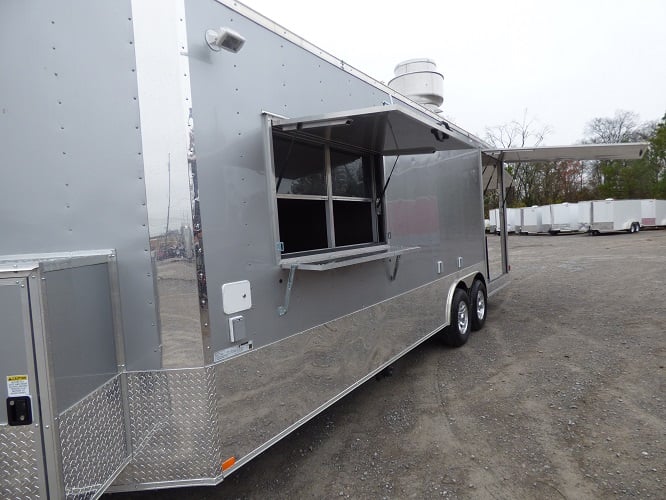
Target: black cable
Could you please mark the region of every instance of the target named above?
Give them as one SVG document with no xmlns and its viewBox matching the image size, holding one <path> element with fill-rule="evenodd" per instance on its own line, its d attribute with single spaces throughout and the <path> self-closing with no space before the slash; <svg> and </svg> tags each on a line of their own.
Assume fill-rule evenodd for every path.
<svg viewBox="0 0 666 500">
<path fill-rule="evenodd" d="M 379 196 L 376 201 L 376 209 L 380 208 L 382 201 L 386 191 L 391 179 L 391 177 L 399 159 L 401 154 L 397 154 L 395 159 L 394 164 L 391 170 L 384 186 Z M 398 142 L 391 123 L 389 118 L 387 118 L 387 122 L 393 138 L 396 150 L 399 151 Z"/>
</svg>

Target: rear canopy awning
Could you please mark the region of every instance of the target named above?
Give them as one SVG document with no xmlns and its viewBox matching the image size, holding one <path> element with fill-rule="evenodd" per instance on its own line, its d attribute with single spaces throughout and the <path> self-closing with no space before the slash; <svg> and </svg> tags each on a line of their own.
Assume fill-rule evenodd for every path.
<svg viewBox="0 0 666 500">
<path fill-rule="evenodd" d="M 593 144 L 547 147 L 491 149 L 482 151 L 493 158 L 509 163 L 514 162 L 541 162 L 571 160 L 631 160 L 640 159 L 648 149 L 648 142 L 638 143 L 604 144 Z"/>
<path fill-rule="evenodd" d="M 274 118 L 272 121 L 273 129 L 288 135 L 310 139 L 344 147 L 357 149 L 386 156 L 433 153 L 437 151 L 472 149 L 477 147 L 472 141 L 456 131 L 450 129 L 447 123 L 442 120 L 438 121 L 425 114 L 421 114 L 414 110 L 393 105 L 387 105 L 356 110 L 289 119 Z"/>
</svg>

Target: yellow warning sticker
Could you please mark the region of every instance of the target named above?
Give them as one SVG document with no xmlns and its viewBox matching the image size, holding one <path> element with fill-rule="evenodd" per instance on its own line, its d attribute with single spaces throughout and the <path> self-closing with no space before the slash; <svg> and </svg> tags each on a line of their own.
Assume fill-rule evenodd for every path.
<svg viewBox="0 0 666 500">
<path fill-rule="evenodd" d="M 7 391 L 8 397 L 23 396 L 29 396 L 29 386 L 28 375 L 11 375 L 7 377 Z"/>
</svg>

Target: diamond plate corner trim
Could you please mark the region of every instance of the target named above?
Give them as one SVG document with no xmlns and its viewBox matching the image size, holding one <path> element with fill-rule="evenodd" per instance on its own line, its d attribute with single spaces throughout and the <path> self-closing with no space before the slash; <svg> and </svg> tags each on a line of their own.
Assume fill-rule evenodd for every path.
<svg viewBox="0 0 666 500">
<path fill-rule="evenodd" d="M 125 439 L 125 425 L 120 378 L 119 374 L 75 405 L 60 415 L 60 433 L 63 469 L 66 497 L 70 499 L 83 500 L 95 497 L 98 492 L 125 462 L 129 455 Z"/>
<path fill-rule="evenodd" d="M 130 416 L 130 431 L 134 458 L 117 479 L 113 486 L 162 483 L 216 478 L 219 474 L 220 460 L 220 448 L 215 391 L 215 371 L 208 368 L 142 372 L 127 373 Z"/>
<path fill-rule="evenodd" d="M 0 425 L 0 499 L 25 499 L 30 500 L 44 498 L 39 487 L 40 482 L 38 469 L 39 459 L 38 449 L 40 448 L 38 441 L 39 433 L 35 432 L 32 427 L 12 427 L 5 425 Z"/>
</svg>

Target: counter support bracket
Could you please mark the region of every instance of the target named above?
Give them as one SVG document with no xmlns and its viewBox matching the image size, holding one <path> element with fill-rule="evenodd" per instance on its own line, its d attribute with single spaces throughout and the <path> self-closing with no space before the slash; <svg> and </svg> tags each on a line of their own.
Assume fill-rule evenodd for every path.
<svg viewBox="0 0 666 500">
<path fill-rule="evenodd" d="M 277 308 L 279 316 L 284 316 L 287 312 L 289 307 L 290 299 L 294 281 L 296 271 L 298 268 L 298 264 L 291 264 L 290 269 L 284 301 L 284 305 L 282 305 Z"/>
</svg>

